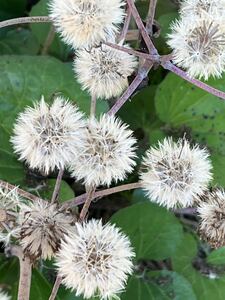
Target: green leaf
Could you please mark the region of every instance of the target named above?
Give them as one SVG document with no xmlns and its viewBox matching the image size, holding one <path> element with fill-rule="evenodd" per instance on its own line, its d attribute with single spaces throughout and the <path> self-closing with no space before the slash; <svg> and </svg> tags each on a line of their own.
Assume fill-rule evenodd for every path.
<svg viewBox="0 0 225 300">
<path fill-rule="evenodd" d="M 185 128 L 190 129 L 194 141 L 195 140 L 202 145 L 206 144 L 212 153 L 212 158 L 214 165 L 215 177 L 217 178 L 216 183 L 225 185 L 224 177 L 221 173 L 220 160 L 222 160 L 222 165 L 225 157 L 225 124 L 224 120 L 225 108 L 225 102 L 214 96 L 192 85 L 170 72 L 159 86 L 157 90 L 155 99 L 156 105 L 156 110 L 160 119 L 167 124 L 168 127 L 175 128 Z M 217 80 L 210 79 L 207 83 L 221 90 L 225 90 L 225 77 Z"/>
<path fill-rule="evenodd" d="M 207 260 L 208 263 L 216 265 L 224 265 L 225 263 L 225 247 L 224 247 L 214 250 L 208 255 Z"/>
<path fill-rule="evenodd" d="M 149 202 L 150 203 L 139 203 L 123 209 L 112 216 L 111 221 L 121 228 L 128 235 L 135 250 L 137 260 L 138 259 L 153 259 L 158 260 L 168 258 L 174 253 L 182 238 L 183 234 L 182 227 L 179 222 L 172 213 L 168 212 L 167 210 Z"/>
<path fill-rule="evenodd" d="M 166 270 L 161 270 L 163 271 L 153 271 L 149 273 L 150 279 L 154 281 L 160 288 L 170 299 L 177 300 L 197 300 L 197 299 L 191 285 L 184 277 L 177 273 Z"/>
<path fill-rule="evenodd" d="M 158 286 L 153 283 L 145 281 L 142 279 L 134 276 L 129 279 L 126 289 L 126 293 L 121 294 L 121 300 L 167 300 L 171 299 L 166 296 L 166 295 Z"/>
<path fill-rule="evenodd" d="M 7 54 L 23 54 L 36 55 L 38 51 L 39 44 L 35 38 L 32 34 L 30 30 L 22 28 L 18 28 L 20 29 L 16 29 L 5 32 L 7 33 L 2 37 L 0 39 L 0 55 Z"/>
<path fill-rule="evenodd" d="M 211 274 L 207 276 L 201 273 L 193 267 L 193 262 L 197 255 L 198 250 L 196 241 L 192 235 L 186 234 L 180 245 L 178 246 L 177 251 L 172 258 L 172 263 L 174 270 L 185 277 L 192 285 L 195 294 L 198 300 L 210 300 L 214 299 L 219 300 L 223 300 L 225 296 L 225 278 L 224 276 L 220 278 L 216 277 L 212 270 Z"/>
<path fill-rule="evenodd" d="M 58 34 L 56 33 L 53 41 L 49 49 L 48 53 L 62 59 L 62 60 L 66 60 L 71 49 L 66 45 L 64 44 Z M 49 32 L 52 25 L 47 23 L 43 23 L 43 24 L 38 23 L 36 24 L 31 24 L 31 28 L 34 35 L 37 39 L 39 42 L 40 46 L 40 50 L 41 50 L 45 42 Z M 48 1 L 46 0 L 42 0 L 36 4 L 32 9 L 30 15 L 33 16 L 44 16 L 48 15 L 48 6 L 47 8 Z"/>
<path fill-rule="evenodd" d="M 63 180 L 62 180 L 61 184 L 59 197 L 59 201 L 62 202 L 66 201 L 72 198 L 74 198 L 74 192 L 71 188 L 68 183 Z M 43 199 L 50 200 L 52 196 L 52 192 L 53 193 L 56 181 L 56 179 L 49 179 L 47 182 L 47 184 L 43 189 L 42 191 L 39 191 L 40 194 Z"/>
<path fill-rule="evenodd" d="M 0 67 L 0 118 L 1 122 L 0 129 L 0 137 L 1 141 L 0 150 L 0 178 L 15 184 L 23 183 L 24 177 L 24 173 L 22 164 L 18 162 L 13 154 L 12 148 L 9 141 L 15 119 L 19 112 L 23 111 L 27 105 L 33 105 L 33 102 L 40 99 L 43 94 L 45 97 L 46 101 L 51 101 L 53 96 L 58 93 L 68 98 L 75 103 L 85 112 L 89 113 L 90 99 L 89 95 L 81 90 L 80 86 L 76 81 L 70 65 L 63 63 L 55 58 L 34 56 L 15 56 L 1 56 Z M 97 113 L 99 114 L 107 110 L 107 103 L 100 100 L 97 104 Z"/>
</svg>

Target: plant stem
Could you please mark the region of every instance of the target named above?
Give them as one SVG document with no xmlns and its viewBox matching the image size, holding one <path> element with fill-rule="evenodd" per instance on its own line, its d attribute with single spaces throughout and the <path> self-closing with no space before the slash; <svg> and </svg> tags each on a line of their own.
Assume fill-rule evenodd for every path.
<svg viewBox="0 0 225 300">
<path fill-rule="evenodd" d="M 56 298 L 58 291 L 59 288 L 61 284 L 62 280 L 63 279 L 59 276 L 57 276 L 57 277 L 54 284 L 51 294 L 49 298 L 49 300 L 54 300 Z"/>
<path fill-rule="evenodd" d="M 153 64 L 151 62 L 147 61 L 146 61 L 143 66 L 139 69 L 137 74 L 135 78 L 132 82 L 128 87 L 127 89 L 108 112 L 109 115 L 115 115 L 119 110 L 125 103 L 135 91 L 143 80 L 147 75 Z"/>
<path fill-rule="evenodd" d="M 47 55 L 49 49 L 55 37 L 55 30 L 53 25 L 51 25 L 50 28 L 49 32 L 44 43 L 43 48 L 41 52 L 41 55 Z"/>
<path fill-rule="evenodd" d="M 32 201 L 36 201 L 40 200 L 40 198 L 34 195 L 19 188 L 2 180 L 0 180 L 0 187 L 10 190 L 10 191 L 16 189 L 18 194 L 22 197 L 23 197 Z"/>
<path fill-rule="evenodd" d="M 32 263 L 29 257 L 28 257 L 24 255 L 21 247 L 19 246 L 14 245 L 10 247 L 9 252 L 11 255 L 16 256 L 19 258 L 20 266 L 20 275 L 18 291 L 18 296 L 17 300 L 29 300 L 31 283 L 32 269 Z"/>
<path fill-rule="evenodd" d="M 157 0 L 150 0 L 149 9 L 148 14 L 146 20 L 146 29 L 149 35 L 152 36 L 153 34 L 153 30 L 152 30 L 154 19 L 156 6 L 157 4 Z"/>
<path fill-rule="evenodd" d="M 109 42 L 106 42 L 102 43 L 112 48 L 128 53 L 132 55 L 134 55 L 142 58 L 145 59 L 156 61 L 159 61 L 160 57 L 159 55 L 152 55 L 138 51 L 135 50 L 130 48 L 127 48 L 123 46 L 117 45 L 119 44 L 114 44 Z"/>
<path fill-rule="evenodd" d="M 47 23 L 51 22 L 51 19 L 47 16 L 35 16 L 33 17 L 26 17 L 16 18 L 0 22 L 0 28 L 6 27 L 9 26 L 22 24 L 33 23 Z"/>
<path fill-rule="evenodd" d="M 153 55 L 158 54 L 158 52 L 152 42 L 145 27 L 137 10 L 135 5 L 134 4 L 133 0 L 127 0 L 127 2 L 131 10 L 133 16 L 139 29 L 142 36 L 148 49 L 149 53 Z"/>
<path fill-rule="evenodd" d="M 32 271 L 32 264 L 29 257 L 24 256 L 23 258 L 20 258 L 20 276 L 18 294 L 18 300 L 29 300 L 30 292 L 31 281 Z"/>
<path fill-rule="evenodd" d="M 177 75 L 182 78 L 196 86 L 204 90 L 209 93 L 218 97 L 225 100 L 225 92 L 223 92 L 210 86 L 203 82 L 193 78 L 189 77 L 187 73 L 174 65 L 169 61 L 162 61 L 161 64 L 165 70 L 166 69 L 169 70 Z"/>
<path fill-rule="evenodd" d="M 92 200 L 93 200 L 97 198 L 101 198 L 105 196 L 124 191 L 141 188 L 142 186 L 143 185 L 139 182 L 137 182 L 135 183 L 127 184 L 111 188 L 95 192 L 92 196 Z M 75 206 L 77 206 L 84 203 L 88 195 L 87 196 L 87 193 L 84 194 L 79 196 L 68 201 L 63 204 L 62 208 L 71 208 Z"/>
<path fill-rule="evenodd" d="M 97 99 L 95 95 L 92 95 L 91 97 L 91 101 L 90 114 L 90 118 L 94 118 L 95 117 L 96 109 L 96 101 Z"/>
<path fill-rule="evenodd" d="M 126 14 L 122 30 L 118 39 L 119 42 L 125 40 L 129 27 L 130 22 L 132 14 L 130 7 L 128 5 L 126 12 Z"/>
<path fill-rule="evenodd" d="M 62 179 L 64 170 L 63 169 L 59 169 L 59 170 L 56 182 L 53 193 L 51 201 L 51 203 L 56 203 L 58 200 L 60 190 L 61 184 Z"/>
<path fill-rule="evenodd" d="M 89 188 L 86 194 L 86 199 L 83 207 L 80 214 L 79 218 L 81 222 L 83 222 L 87 214 L 94 195 L 95 191 L 96 188 L 94 187 L 90 187 L 92 188 Z"/>
</svg>

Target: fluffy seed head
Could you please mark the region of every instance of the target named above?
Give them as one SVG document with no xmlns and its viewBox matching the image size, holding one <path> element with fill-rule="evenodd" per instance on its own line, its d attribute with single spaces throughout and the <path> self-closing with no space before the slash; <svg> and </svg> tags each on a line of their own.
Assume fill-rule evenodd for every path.
<svg viewBox="0 0 225 300">
<path fill-rule="evenodd" d="M 136 157 L 135 152 L 135 146 L 136 140 L 132 136 L 132 131 L 126 128 L 129 127 L 123 123 L 118 119 L 112 116 L 102 115 L 99 121 L 93 118 L 90 119 L 86 129 L 84 140 L 80 144 L 80 148 L 76 157 L 72 163 L 71 168 L 72 175 L 79 180 L 83 180 L 86 185 L 89 186 L 110 185 L 113 180 L 116 182 L 125 178 L 127 173 L 131 173 L 135 164 L 134 159 Z"/>
<path fill-rule="evenodd" d="M 20 228 L 20 242 L 24 252 L 28 254 L 35 259 L 39 257 L 46 259 L 50 259 L 54 256 L 60 245 L 62 239 L 71 229 L 74 222 L 74 218 L 70 215 L 63 212 L 59 209 L 56 204 L 51 204 L 46 201 L 40 200 L 32 203 L 26 204 L 21 205 L 20 210 L 19 220 Z"/>
<path fill-rule="evenodd" d="M 24 112 L 20 114 L 14 127 L 14 135 L 11 139 L 16 153 L 19 154 L 20 159 L 26 161 L 32 169 L 36 168 L 47 173 L 54 170 L 56 168 L 64 168 L 73 158 L 76 148 L 77 143 L 79 143 L 84 121 L 82 120 L 83 114 L 79 112 L 77 108 L 66 101 L 62 97 L 57 97 L 50 107 L 42 98 L 40 102 L 35 104 L 34 108 L 27 107 Z"/>
<path fill-rule="evenodd" d="M 177 65 L 186 69 L 191 77 L 197 77 L 207 79 L 211 76 L 216 77 L 220 77 L 225 68 L 225 28 L 222 22 L 217 19 L 209 18 L 196 18 L 192 20 L 187 18 L 181 20 L 172 24 L 172 32 L 169 36 L 168 44 L 173 50 L 173 60 Z"/>
<path fill-rule="evenodd" d="M 223 0 L 185 0 L 181 2 L 181 7 L 180 12 L 182 17 L 186 17 L 190 19 L 190 18 L 203 17 L 212 16 L 210 17 L 217 16 L 224 17 L 225 15 L 225 1 Z"/>
<path fill-rule="evenodd" d="M 137 65 L 137 61 L 135 56 L 129 54 L 109 47 L 104 45 L 100 46 L 102 47 L 93 48 L 89 51 L 84 49 L 77 52 L 77 57 L 74 63 L 74 70 L 77 75 L 77 80 L 82 84 L 83 89 L 87 89 L 89 93 L 99 98 L 107 99 L 119 96 L 124 90 L 128 85 L 128 77 L 134 72 Z"/>
<path fill-rule="evenodd" d="M 114 36 L 118 29 L 118 25 L 123 22 L 124 14 L 124 1 L 120 0 L 50 0 L 50 15 L 57 30 L 65 42 L 75 48 L 82 48 L 97 45 L 102 41 L 106 40 L 110 36 Z"/>
<path fill-rule="evenodd" d="M 70 288 L 76 291 L 76 296 L 83 295 L 87 300 L 93 296 L 98 296 L 102 299 L 109 299 L 116 298 L 116 294 L 122 291 L 129 275 L 132 273 L 132 258 L 134 257 L 134 253 L 131 247 L 129 239 L 117 228 L 113 225 L 107 224 L 103 226 L 101 221 L 92 220 L 87 223 L 83 224 L 76 223 L 76 230 L 73 235 L 67 236 L 62 243 L 61 248 L 56 259 L 59 274 L 63 277 L 63 282 L 67 288 Z"/>
<path fill-rule="evenodd" d="M 0 300 L 10 300 L 11 298 L 12 297 L 8 296 L 8 294 L 4 292 L 3 291 L 0 287 Z"/>
<path fill-rule="evenodd" d="M 202 237 L 204 239 L 213 247 L 217 248 L 220 247 L 225 246 L 225 190 L 218 190 L 207 194 L 207 202 L 201 202 L 198 211 L 200 218 L 200 225 L 199 230 Z"/>
<path fill-rule="evenodd" d="M 202 195 L 207 188 L 208 183 L 212 178 L 211 170 L 212 168 L 211 163 L 209 160 L 209 155 L 206 149 L 200 149 L 197 145 L 192 148 L 191 147 L 187 140 L 183 139 L 178 141 L 177 143 L 173 142 L 171 138 L 166 139 L 161 143 L 159 143 L 158 148 L 151 147 L 147 152 L 144 161 L 144 171 L 140 174 L 143 187 L 151 201 L 156 202 L 168 208 L 183 207 L 191 206 L 194 201 L 198 200 L 200 195 Z"/>
</svg>

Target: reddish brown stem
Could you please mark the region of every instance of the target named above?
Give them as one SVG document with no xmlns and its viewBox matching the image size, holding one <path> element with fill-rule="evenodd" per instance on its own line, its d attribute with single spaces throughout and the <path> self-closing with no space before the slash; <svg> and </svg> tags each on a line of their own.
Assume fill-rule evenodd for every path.
<svg viewBox="0 0 225 300">
<path fill-rule="evenodd" d="M 109 111 L 108 114 L 111 115 L 115 115 L 119 110 L 125 103 L 135 91 L 143 80 L 148 74 L 148 73 L 152 66 L 152 63 L 148 61 L 146 61 L 144 65 L 139 69 L 137 74 L 135 78 L 127 89 L 123 94 L 116 102 L 113 106 Z"/>
<path fill-rule="evenodd" d="M 136 182 L 136 183 L 127 184 L 111 188 L 95 192 L 92 196 L 92 200 L 98 198 L 100 199 L 101 198 L 105 196 L 124 191 L 141 188 L 142 184 L 140 182 Z M 63 204 L 62 208 L 71 208 L 75 206 L 77 206 L 84 203 L 88 195 L 86 193 L 70 200 Z"/>
<path fill-rule="evenodd" d="M 213 95 L 225 100 L 225 92 L 223 92 L 210 86 L 203 82 L 193 78 L 189 77 L 187 73 L 174 65 L 169 61 L 162 61 L 161 66 L 162 64 L 163 68 L 169 70 L 177 75 L 182 78 L 196 86 L 200 88 Z"/>
<path fill-rule="evenodd" d="M 85 219 L 89 209 L 91 203 L 93 198 L 93 196 L 95 192 L 95 187 L 91 187 L 93 188 L 90 188 L 86 194 L 86 199 L 83 207 L 80 214 L 79 218 L 82 223 Z"/>
<path fill-rule="evenodd" d="M 149 9 L 148 14 L 146 20 L 146 29 L 149 35 L 151 36 L 153 35 L 153 31 L 152 31 L 155 14 L 155 12 L 157 1 L 158 0 L 150 0 Z"/>
<path fill-rule="evenodd" d="M 63 169 L 59 169 L 59 170 L 56 182 L 52 196 L 51 203 L 56 203 L 58 200 L 59 195 L 60 191 L 61 184 L 64 170 Z"/>
<path fill-rule="evenodd" d="M 139 29 L 145 43 L 148 49 L 149 53 L 153 55 L 157 55 L 158 53 L 158 52 L 152 42 L 144 25 L 139 14 L 135 5 L 134 4 L 133 0 L 127 0 L 127 2 L 131 10 L 133 16 Z"/>
<path fill-rule="evenodd" d="M 58 291 L 59 288 L 61 284 L 62 280 L 63 279 L 59 276 L 57 276 L 57 277 L 54 284 L 51 294 L 49 298 L 49 300 L 54 300 L 56 298 Z"/>
<path fill-rule="evenodd" d="M 120 35 L 118 39 L 119 42 L 125 40 L 129 27 L 130 22 L 132 14 L 130 8 L 131 7 L 127 7 L 126 14 L 122 30 Z"/>
</svg>

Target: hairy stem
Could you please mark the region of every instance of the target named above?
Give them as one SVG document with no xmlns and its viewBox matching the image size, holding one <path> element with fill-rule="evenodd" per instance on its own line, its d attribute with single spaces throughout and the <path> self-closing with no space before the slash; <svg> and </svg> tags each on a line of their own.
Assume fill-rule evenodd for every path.
<svg viewBox="0 0 225 300">
<path fill-rule="evenodd" d="M 92 200 L 99 198 L 99 199 L 105 196 L 124 191 L 126 191 L 141 188 L 142 186 L 143 185 L 139 182 L 137 182 L 135 183 L 127 184 L 111 188 L 95 192 L 92 196 Z M 77 206 L 84 203 L 88 195 L 86 193 L 70 200 L 63 204 L 62 208 L 71 208 L 75 206 Z"/>
<path fill-rule="evenodd" d="M 158 54 L 158 52 L 152 42 L 144 25 L 139 14 L 135 5 L 134 4 L 133 0 L 127 0 L 127 2 L 131 10 L 133 16 L 139 29 L 145 43 L 148 49 L 149 53 L 153 55 Z"/>
<path fill-rule="evenodd" d="M 135 91 L 143 80 L 148 74 L 148 73 L 152 66 L 152 63 L 148 61 L 146 61 L 143 66 L 139 69 L 137 74 L 135 78 L 132 82 L 128 87 L 127 89 L 108 112 L 109 115 L 115 115 L 119 110 L 126 102 Z"/>
<path fill-rule="evenodd" d="M 57 276 L 57 277 L 54 284 L 51 294 L 49 298 L 49 300 L 54 300 L 56 298 L 58 291 L 59 288 L 61 284 L 62 280 L 63 279 L 59 276 Z"/>
<path fill-rule="evenodd" d="M 127 7 L 126 14 L 122 30 L 118 39 L 119 42 L 125 40 L 129 27 L 129 26 L 131 19 L 132 15 L 130 7 Z"/>
<path fill-rule="evenodd" d="M 28 192 L 18 188 L 19 187 L 17 187 L 2 180 L 0 180 L 0 187 L 4 188 L 11 191 L 12 190 L 16 189 L 18 194 L 22 197 L 23 197 L 32 201 L 36 201 L 40 200 L 40 198 Z"/>
<path fill-rule="evenodd" d="M 155 13 L 157 2 L 157 0 L 150 0 L 149 9 L 148 14 L 146 20 L 146 29 L 149 35 L 152 36 L 153 34 L 153 25 Z"/>
<path fill-rule="evenodd" d="M 55 30 L 53 25 L 51 25 L 50 28 L 49 32 L 44 43 L 41 53 L 41 55 L 47 55 L 49 49 L 55 37 Z"/>
<path fill-rule="evenodd" d="M 162 64 L 163 68 L 169 70 L 177 75 L 182 78 L 196 86 L 204 90 L 209 93 L 218 97 L 225 100 L 225 92 L 223 92 L 210 86 L 203 82 L 193 78 L 189 77 L 187 73 L 174 65 L 169 61 L 162 61 L 161 66 Z"/>
<path fill-rule="evenodd" d="M 92 95 L 91 98 L 90 114 L 90 117 L 93 118 L 95 117 L 96 109 L 96 101 L 97 99 L 95 95 Z"/>
<path fill-rule="evenodd" d="M 18 296 L 17 300 L 29 300 L 30 294 L 31 281 L 32 271 L 32 263 L 29 257 L 28 257 L 24 255 L 21 247 L 19 246 L 13 245 L 6 251 L 10 253 L 10 255 L 16 256 L 19 258 L 20 266 L 20 275 L 18 291 Z"/>
<path fill-rule="evenodd" d="M 29 300 L 30 292 L 31 281 L 32 271 L 32 264 L 29 257 L 24 256 L 23 258 L 20 258 L 20 276 L 18 294 L 18 300 Z"/>
<path fill-rule="evenodd" d="M 51 22 L 51 19 L 47 16 L 35 16 L 33 17 L 26 17 L 16 18 L 0 22 L 0 28 L 6 27 L 9 26 L 22 24 L 35 23 L 47 23 Z"/>
<path fill-rule="evenodd" d="M 59 170 L 56 182 L 52 196 L 51 203 L 55 203 L 59 201 L 58 200 L 61 184 L 62 179 L 64 171 L 63 169 L 59 169 Z"/>
<path fill-rule="evenodd" d="M 83 207 L 80 214 L 79 218 L 82 223 L 84 221 L 87 214 L 94 195 L 96 187 L 95 189 L 95 187 L 91 187 L 91 189 L 90 187 L 86 194 L 86 199 Z"/>
</svg>

